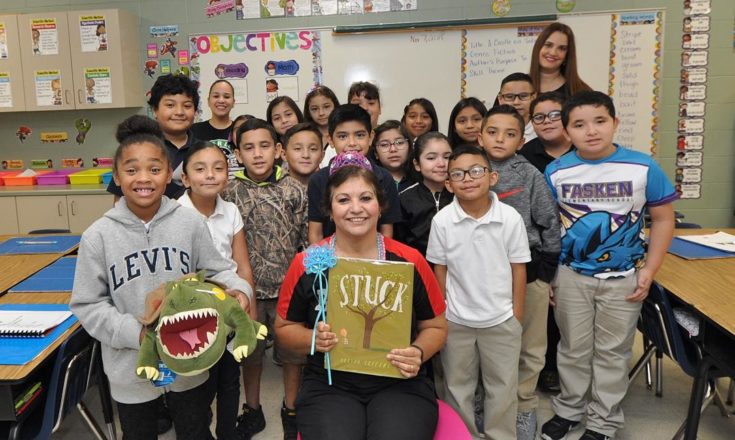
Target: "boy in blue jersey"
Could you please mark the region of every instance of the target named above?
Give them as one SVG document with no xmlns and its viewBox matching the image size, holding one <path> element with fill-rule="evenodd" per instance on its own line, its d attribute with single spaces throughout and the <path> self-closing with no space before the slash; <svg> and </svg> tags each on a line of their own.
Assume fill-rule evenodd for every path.
<svg viewBox="0 0 735 440">
<path fill-rule="evenodd" d="M 612 100 L 602 92 L 583 92 L 572 97 L 562 108 L 562 121 L 577 150 L 554 161 L 545 170 L 546 179 L 559 206 L 562 234 L 560 265 L 552 287 L 556 305 L 555 314 L 561 335 L 557 359 L 562 392 L 551 400 L 555 416 L 542 427 L 542 440 L 560 440 L 586 416 L 586 430 L 580 440 L 602 440 L 612 438 L 623 425 L 621 402 L 627 390 L 627 371 L 640 307 L 661 264 L 673 235 L 674 219 L 672 203 L 677 197 L 675 190 L 660 168 L 650 156 L 621 147 L 612 142 L 618 124 Z M 642 234 L 644 210 L 650 213 L 652 220 L 647 255 Z"/>
</svg>

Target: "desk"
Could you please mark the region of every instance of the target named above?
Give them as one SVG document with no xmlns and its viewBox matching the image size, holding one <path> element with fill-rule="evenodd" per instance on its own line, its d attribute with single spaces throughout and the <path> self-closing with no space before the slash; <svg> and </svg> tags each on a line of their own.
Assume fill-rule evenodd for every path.
<svg viewBox="0 0 735 440">
<path fill-rule="evenodd" d="M 699 421 L 700 411 L 710 371 L 717 368 L 735 377 L 735 258 L 699 260 L 687 260 L 668 253 L 656 277 L 656 281 L 702 319 L 700 334 L 702 340 L 704 357 L 699 363 L 692 389 L 685 435 L 685 440 L 695 440 Z M 696 230 L 676 230 L 676 235 L 693 235 L 713 233 L 717 229 L 700 229 Z M 718 229 L 731 234 L 735 234 L 735 229 Z"/>
<path fill-rule="evenodd" d="M 65 255 L 57 252 L 52 254 L 33 254 L 11 255 L 4 255 L 0 256 L 0 287 L 0 295 L 15 285 L 64 256 Z M 4 241 L 7 237 L 0 237 L 0 242 Z"/>
</svg>

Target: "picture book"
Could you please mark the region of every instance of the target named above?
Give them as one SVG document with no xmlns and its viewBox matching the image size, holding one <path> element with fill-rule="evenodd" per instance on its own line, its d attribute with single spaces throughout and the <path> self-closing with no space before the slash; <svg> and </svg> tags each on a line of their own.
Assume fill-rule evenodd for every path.
<svg viewBox="0 0 735 440">
<path fill-rule="evenodd" d="M 410 346 L 414 274 L 414 265 L 410 263 L 385 261 L 339 258 L 336 265 L 329 270 L 329 288 L 327 304 L 327 321 L 338 338 L 338 344 L 331 352 L 331 369 L 373 375 L 402 378 L 398 369 L 387 360 L 386 356 L 391 349 Z"/>
</svg>

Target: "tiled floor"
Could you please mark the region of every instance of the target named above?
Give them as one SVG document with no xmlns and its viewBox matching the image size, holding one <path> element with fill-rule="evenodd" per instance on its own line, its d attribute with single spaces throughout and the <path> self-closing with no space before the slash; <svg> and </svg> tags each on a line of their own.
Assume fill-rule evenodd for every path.
<svg viewBox="0 0 735 440">
<path fill-rule="evenodd" d="M 657 398 L 652 391 L 647 391 L 642 374 L 633 384 L 623 405 L 626 419 L 626 427 L 618 433 L 617 440 L 656 440 L 670 439 L 685 418 L 692 379 L 685 375 L 671 362 L 666 359 L 664 367 L 664 398 Z M 255 436 L 254 440 L 276 440 L 282 438 L 279 412 L 282 396 L 281 369 L 268 362 L 264 371 L 262 399 L 267 421 L 267 428 L 263 432 Z M 719 411 L 712 405 L 703 414 L 700 425 L 699 438 L 705 440 L 730 440 L 735 438 L 735 416 L 728 418 L 721 417 Z M 65 421 L 53 438 L 57 440 L 71 440 L 92 439 L 91 434 L 77 413 L 72 413 Z M 539 410 L 539 421 L 545 421 L 552 416 L 549 397 L 543 394 Z M 95 392 L 89 394 L 89 407 L 98 408 Z M 584 429 L 578 429 L 570 436 L 570 440 L 577 440 Z M 175 440 L 173 430 L 158 439 Z M 721 391 L 724 396 L 728 382 L 722 381 L 720 385 Z M 640 344 L 637 344 L 634 358 L 640 355 Z M 727 407 L 732 412 L 735 407 Z"/>
</svg>

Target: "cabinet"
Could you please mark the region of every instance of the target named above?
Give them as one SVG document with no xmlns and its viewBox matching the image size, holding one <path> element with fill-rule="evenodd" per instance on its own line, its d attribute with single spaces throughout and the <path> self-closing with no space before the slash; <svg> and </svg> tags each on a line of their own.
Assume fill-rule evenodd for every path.
<svg viewBox="0 0 735 440">
<path fill-rule="evenodd" d="M 18 24 L 16 15 L 0 15 L 0 112 L 18 111 L 25 109 L 25 102 L 23 86 L 23 73 L 20 61 L 21 52 L 18 34 Z"/>
<path fill-rule="evenodd" d="M 79 109 L 137 107 L 144 105 L 144 96 L 139 65 L 138 19 L 129 12 L 114 9 L 61 12 L 47 12 L 16 15 L 24 100 L 24 109 L 14 103 L 12 111 L 45 111 Z M 14 60 L 18 63 L 17 54 Z"/>
<path fill-rule="evenodd" d="M 14 224 L 8 219 L 4 219 L 0 224 L 3 233 L 27 233 L 32 230 L 43 229 L 68 229 L 73 233 L 81 233 L 90 225 L 113 206 L 113 195 L 69 195 L 0 197 L 0 209 L 9 217 L 16 217 Z M 13 212 L 8 211 L 12 208 Z"/>
<path fill-rule="evenodd" d="M 113 196 L 109 194 L 105 195 L 67 195 L 66 200 L 70 231 L 76 233 L 81 233 L 89 226 L 106 212 L 113 207 Z"/>
<path fill-rule="evenodd" d="M 0 197 L 0 222 L 0 234 L 9 234 L 18 233 L 18 223 L 15 197 Z"/>
</svg>

